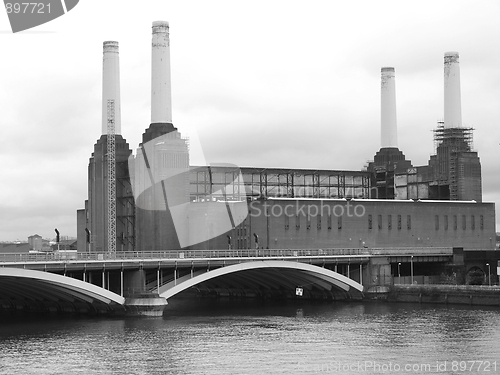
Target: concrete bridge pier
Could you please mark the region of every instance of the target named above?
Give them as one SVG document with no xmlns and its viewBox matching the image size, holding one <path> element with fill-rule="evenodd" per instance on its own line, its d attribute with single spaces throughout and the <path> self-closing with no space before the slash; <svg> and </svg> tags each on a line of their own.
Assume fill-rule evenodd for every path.
<svg viewBox="0 0 500 375">
<path fill-rule="evenodd" d="M 134 315 L 157 316 L 162 316 L 164 310 L 167 305 L 167 301 L 165 297 L 160 297 L 158 293 L 153 293 L 146 290 L 146 273 L 144 269 L 139 269 L 128 272 L 124 274 L 123 283 L 123 289 L 125 300 L 124 305 L 127 311 L 127 314 Z"/>
<path fill-rule="evenodd" d="M 391 265 L 387 257 L 372 257 L 367 266 L 367 277 L 364 283 L 365 291 L 367 298 L 384 298 L 389 291 L 392 284 L 392 280 Z"/>
</svg>

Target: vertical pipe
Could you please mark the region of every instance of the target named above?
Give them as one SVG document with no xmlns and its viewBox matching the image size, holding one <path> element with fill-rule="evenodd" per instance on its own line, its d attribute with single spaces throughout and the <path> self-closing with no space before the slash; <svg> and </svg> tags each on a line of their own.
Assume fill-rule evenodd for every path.
<svg viewBox="0 0 500 375">
<path fill-rule="evenodd" d="M 160 270 L 158 267 L 157 274 L 157 290 L 159 294 L 160 282 Z"/>
<path fill-rule="evenodd" d="M 103 44 L 103 69 L 102 102 L 102 135 L 107 135 L 107 106 L 108 100 L 114 100 L 115 106 L 115 134 L 121 134 L 121 115 L 120 92 L 120 82 L 119 59 L 119 46 L 117 41 L 105 41 Z"/>
<path fill-rule="evenodd" d="M 413 286 L 414 279 L 413 264 L 413 256 L 411 256 L 411 283 Z"/>
<path fill-rule="evenodd" d="M 383 67 L 381 70 L 381 148 L 397 148 L 397 118 L 396 105 L 395 82 L 395 69 L 392 67 Z"/>
<path fill-rule="evenodd" d="M 123 298 L 124 292 L 124 280 L 123 269 L 121 269 L 120 276 L 120 294 Z"/>
<path fill-rule="evenodd" d="M 459 57 L 459 52 L 447 52 L 444 56 L 444 128 L 454 128 L 462 126 L 461 111 L 461 95 L 460 80 Z"/>
<path fill-rule="evenodd" d="M 270 221 L 269 210 L 266 206 L 266 214 L 265 212 L 267 219 L 267 224 L 266 222 L 267 227 L 266 238 L 266 249 L 269 249 L 270 247 Z M 264 254 L 266 253 L 265 251 Z"/>
<path fill-rule="evenodd" d="M 151 104 L 151 123 L 172 123 L 171 85 L 170 68 L 169 24 L 165 21 L 155 21 L 152 25 L 152 81 Z"/>
<path fill-rule="evenodd" d="M 104 289 L 106 288 L 105 279 L 105 271 L 103 268 L 102 275 L 102 288 Z"/>
<path fill-rule="evenodd" d="M 361 262 L 359 267 L 360 279 L 360 284 L 363 285 L 363 275 L 362 270 L 363 272 L 363 266 Z"/>
</svg>

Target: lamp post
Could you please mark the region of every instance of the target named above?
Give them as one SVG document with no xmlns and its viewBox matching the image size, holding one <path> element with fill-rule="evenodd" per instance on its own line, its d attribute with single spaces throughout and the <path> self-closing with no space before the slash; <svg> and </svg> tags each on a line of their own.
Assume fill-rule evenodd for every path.
<svg viewBox="0 0 500 375">
<path fill-rule="evenodd" d="M 401 275 L 400 270 L 401 262 L 399 262 L 398 265 L 398 275 L 399 283 L 401 283 L 401 279 L 400 281 Z"/>
<path fill-rule="evenodd" d="M 60 233 L 57 228 L 55 228 L 56 238 L 57 248 L 58 252 L 60 248 L 59 249 L 60 244 L 59 246 L 60 240 Z"/>
<path fill-rule="evenodd" d="M 413 286 L 414 280 L 413 264 L 413 254 L 411 257 L 411 283 Z"/>
<path fill-rule="evenodd" d="M 491 285 L 491 277 L 490 264 L 488 263 L 486 263 L 486 265 L 488 268 L 488 283 L 490 287 Z"/>
</svg>

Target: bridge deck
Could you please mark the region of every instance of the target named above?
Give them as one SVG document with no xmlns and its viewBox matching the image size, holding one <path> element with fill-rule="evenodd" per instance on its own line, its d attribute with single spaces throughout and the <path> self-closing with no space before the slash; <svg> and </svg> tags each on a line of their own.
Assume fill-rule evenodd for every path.
<svg viewBox="0 0 500 375">
<path fill-rule="evenodd" d="M 319 249 L 284 249 L 234 250 L 192 250 L 98 253 L 81 253 L 64 251 L 49 253 L 22 253 L 0 254 L 0 267 L 20 267 L 32 269 L 51 271 L 83 269 L 119 269 L 134 268 L 140 266 L 147 268 L 182 267 L 221 266 L 259 260 L 284 260 L 315 264 L 347 263 L 366 264 L 370 258 L 383 256 L 394 257 L 415 257 L 415 262 L 420 258 L 434 257 L 433 261 L 449 259 L 453 252 L 452 248 L 435 248 L 407 248 L 385 249 L 349 248 Z"/>
</svg>

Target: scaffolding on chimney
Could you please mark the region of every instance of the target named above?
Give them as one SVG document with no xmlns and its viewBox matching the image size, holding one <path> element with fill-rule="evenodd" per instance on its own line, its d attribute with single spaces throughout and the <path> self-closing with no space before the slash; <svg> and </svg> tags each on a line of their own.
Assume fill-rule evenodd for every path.
<svg viewBox="0 0 500 375">
<path fill-rule="evenodd" d="M 114 100 L 107 100 L 107 151 L 108 173 L 108 188 L 107 192 L 108 204 L 108 234 L 107 238 L 108 248 L 108 252 L 112 253 L 116 252 L 116 169 L 115 146 L 115 104 Z"/>
<path fill-rule="evenodd" d="M 434 130 L 434 142 L 435 152 L 439 159 L 440 180 L 449 184 L 450 200 L 459 200 L 458 187 L 458 159 L 461 153 L 466 152 L 471 152 L 473 147 L 473 128 L 467 127 L 444 128 L 444 121 L 438 121 L 437 129 Z"/>
<path fill-rule="evenodd" d="M 444 121 L 440 120 L 437 127 L 434 131 L 434 149 L 436 153 L 438 147 L 442 144 L 455 150 L 455 152 L 468 152 L 472 151 L 473 147 L 473 128 L 468 127 L 464 127 L 444 128 Z"/>
</svg>

